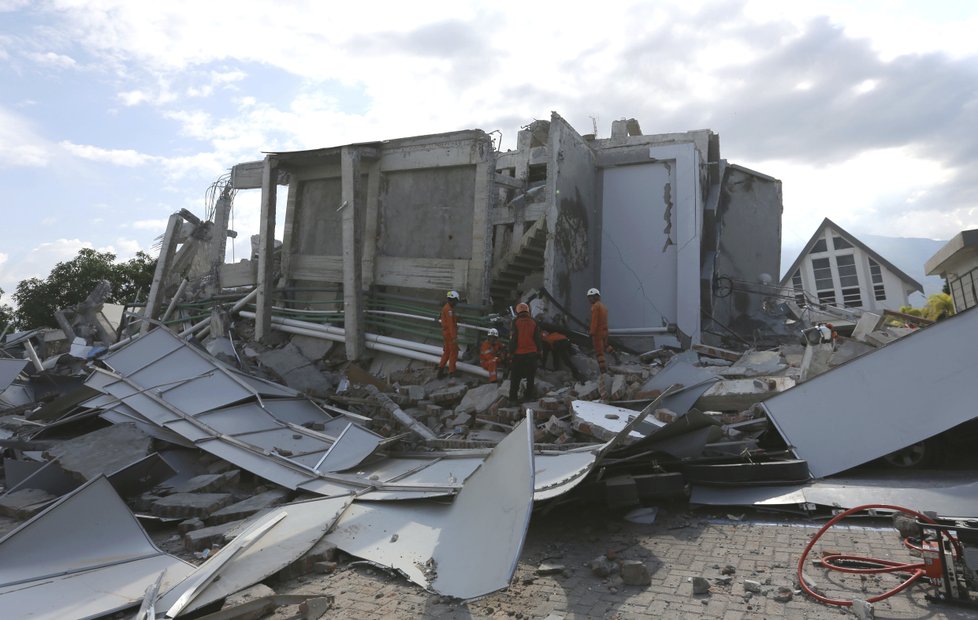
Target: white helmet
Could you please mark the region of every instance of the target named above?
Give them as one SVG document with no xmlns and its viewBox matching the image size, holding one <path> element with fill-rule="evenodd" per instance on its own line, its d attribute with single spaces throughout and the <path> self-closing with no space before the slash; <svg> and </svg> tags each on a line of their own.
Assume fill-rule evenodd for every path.
<svg viewBox="0 0 978 620">
<path fill-rule="evenodd" d="M 456 290 L 451 290 L 447 292 L 447 297 L 448 299 L 452 299 L 459 300 L 460 298 L 459 294 Z"/>
<path fill-rule="evenodd" d="M 587 297 L 594 296 L 600 296 L 600 291 L 596 288 L 590 288 L 587 292 Z"/>
<path fill-rule="evenodd" d="M 490 328 L 487 335 L 490 337 L 498 337 L 499 335 L 498 330 L 495 328 Z"/>
</svg>

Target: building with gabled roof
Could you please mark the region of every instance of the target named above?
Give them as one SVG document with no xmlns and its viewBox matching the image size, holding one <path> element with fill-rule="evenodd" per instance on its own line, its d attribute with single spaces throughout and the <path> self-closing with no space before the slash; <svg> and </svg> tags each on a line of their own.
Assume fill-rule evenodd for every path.
<svg viewBox="0 0 978 620">
<path fill-rule="evenodd" d="M 908 296 L 915 291 L 923 292 L 922 285 L 830 219 L 825 218 L 781 280 L 781 287 L 792 291 L 799 305 L 824 305 L 860 309 L 873 312 L 896 310 L 908 304 Z"/>
</svg>

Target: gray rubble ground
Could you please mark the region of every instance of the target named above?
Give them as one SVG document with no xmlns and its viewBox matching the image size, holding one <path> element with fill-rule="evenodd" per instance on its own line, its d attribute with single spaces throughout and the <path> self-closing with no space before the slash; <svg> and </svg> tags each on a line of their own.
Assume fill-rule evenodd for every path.
<svg viewBox="0 0 978 620">
<path fill-rule="evenodd" d="M 312 572 L 272 585 L 276 593 L 334 597 L 328 616 L 359 620 L 390 618 L 563 618 L 568 619 L 601 618 L 625 619 L 698 618 L 725 620 L 740 618 L 796 618 L 802 620 L 830 620 L 847 616 L 847 611 L 813 602 L 798 592 L 794 577 L 796 560 L 812 532 L 809 521 L 773 520 L 768 516 L 749 513 L 741 522 L 680 509 L 662 510 L 654 525 L 633 525 L 602 506 L 568 505 L 546 514 L 535 512 L 511 587 L 468 603 L 428 593 L 399 576 L 340 554 L 332 573 Z M 926 588 L 916 587 L 875 605 L 877 617 L 900 619 L 927 617 L 936 620 L 962 620 L 973 617 L 972 612 L 928 604 L 924 598 Z M 831 545 L 865 544 L 878 556 L 909 558 L 895 531 L 875 525 L 850 529 L 827 541 Z M 852 596 L 868 597 L 893 585 L 880 579 L 854 579 Z M 280 608 L 266 618 L 280 620 L 296 617 L 297 605 Z M 760 583 L 760 593 L 748 592 L 743 585 L 748 580 Z M 602 569 L 595 571 L 595 561 L 601 560 Z M 702 592 L 703 580 L 709 584 L 709 591 Z"/>
</svg>

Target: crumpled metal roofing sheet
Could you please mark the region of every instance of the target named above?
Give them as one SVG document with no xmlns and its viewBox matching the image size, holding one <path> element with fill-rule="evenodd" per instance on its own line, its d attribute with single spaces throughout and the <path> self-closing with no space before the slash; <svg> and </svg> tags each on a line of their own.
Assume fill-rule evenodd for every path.
<svg viewBox="0 0 978 620">
<path fill-rule="evenodd" d="M 483 464 L 467 480 L 451 504 L 354 503 L 325 538 L 350 554 L 396 569 L 424 588 L 446 595 L 464 599 L 478 597 L 508 586 L 517 565 L 532 510 L 534 481 L 532 424 L 525 420 L 494 448 Z"/>
<path fill-rule="evenodd" d="M 0 608 L 4 617 L 60 620 L 98 617 L 132 606 L 142 598 L 147 587 L 165 570 L 164 584 L 168 588 L 192 573 L 193 566 L 163 552 L 157 548 L 104 476 L 99 476 L 66 496 L 0 540 Z"/>
<path fill-rule="evenodd" d="M 760 404 L 799 459 L 806 460 L 814 477 L 825 477 L 854 467 L 926 439 L 976 417 L 975 400 L 975 379 L 978 375 L 978 310 L 973 308 L 922 329 L 867 354 L 849 361 L 788 390 L 774 395 Z"/>
<path fill-rule="evenodd" d="M 292 489 L 312 487 L 317 492 L 344 493 L 370 484 L 339 487 L 323 479 L 324 474 L 353 467 L 376 450 L 381 438 L 370 431 L 333 418 L 306 399 L 296 397 L 296 392 L 275 384 L 243 375 L 226 367 L 208 355 L 193 348 L 165 329 L 157 329 L 135 340 L 106 358 L 104 362 L 120 374 L 98 369 L 85 383 L 111 397 L 93 399 L 88 405 L 119 410 L 119 404 L 151 423 L 179 435 L 198 447 L 262 477 Z M 322 425 L 323 431 L 311 430 L 312 422 Z"/>
<path fill-rule="evenodd" d="M 252 519 L 252 526 L 260 525 L 263 519 L 271 518 L 275 521 L 254 541 L 245 548 L 241 539 L 246 537 L 245 531 L 210 558 L 182 582 L 176 585 L 159 598 L 156 608 L 168 610 L 182 597 L 190 598 L 177 616 L 188 613 L 252 585 L 281 570 L 299 558 L 321 539 L 351 503 L 352 496 L 310 500 L 279 506 L 264 512 Z"/>
</svg>

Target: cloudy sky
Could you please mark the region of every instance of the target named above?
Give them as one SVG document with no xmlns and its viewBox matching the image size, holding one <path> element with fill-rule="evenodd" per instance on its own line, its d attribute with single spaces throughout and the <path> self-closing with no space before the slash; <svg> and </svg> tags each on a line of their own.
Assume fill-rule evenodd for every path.
<svg viewBox="0 0 978 620">
<path fill-rule="evenodd" d="M 709 128 L 719 133 L 723 158 L 783 180 L 783 243 L 802 245 L 827 216 L 853 233 L 943 239 L 978 225 L 978 6 L 975 2 L 721 0 L 714 2 L 535 2 L 518 5 L 493 2 L 324 2 L 313 0 L 260 1 L 0 0 L 0 287 L 9 295 L 22 278 L 46 275 L 55 262 L 72 258 L 82 246 L 114 251 L 121 259 L 151 248 L 170 214 L 184 207 L 202 216 L 208 187 L 236 163 L 260 159 L 262 151 L 295 150 L 471 128 L 502 131 L 504 148 L 513 146 L 519 127 L 557 111 L 581 132 L 607 137 L 614 119 L 636 117 L 647 134 Z M 257 192 L 239 192 L 235 208 L 236 258 L 248 255 L 247 236 L 257 231 Z"/>
</svg>

